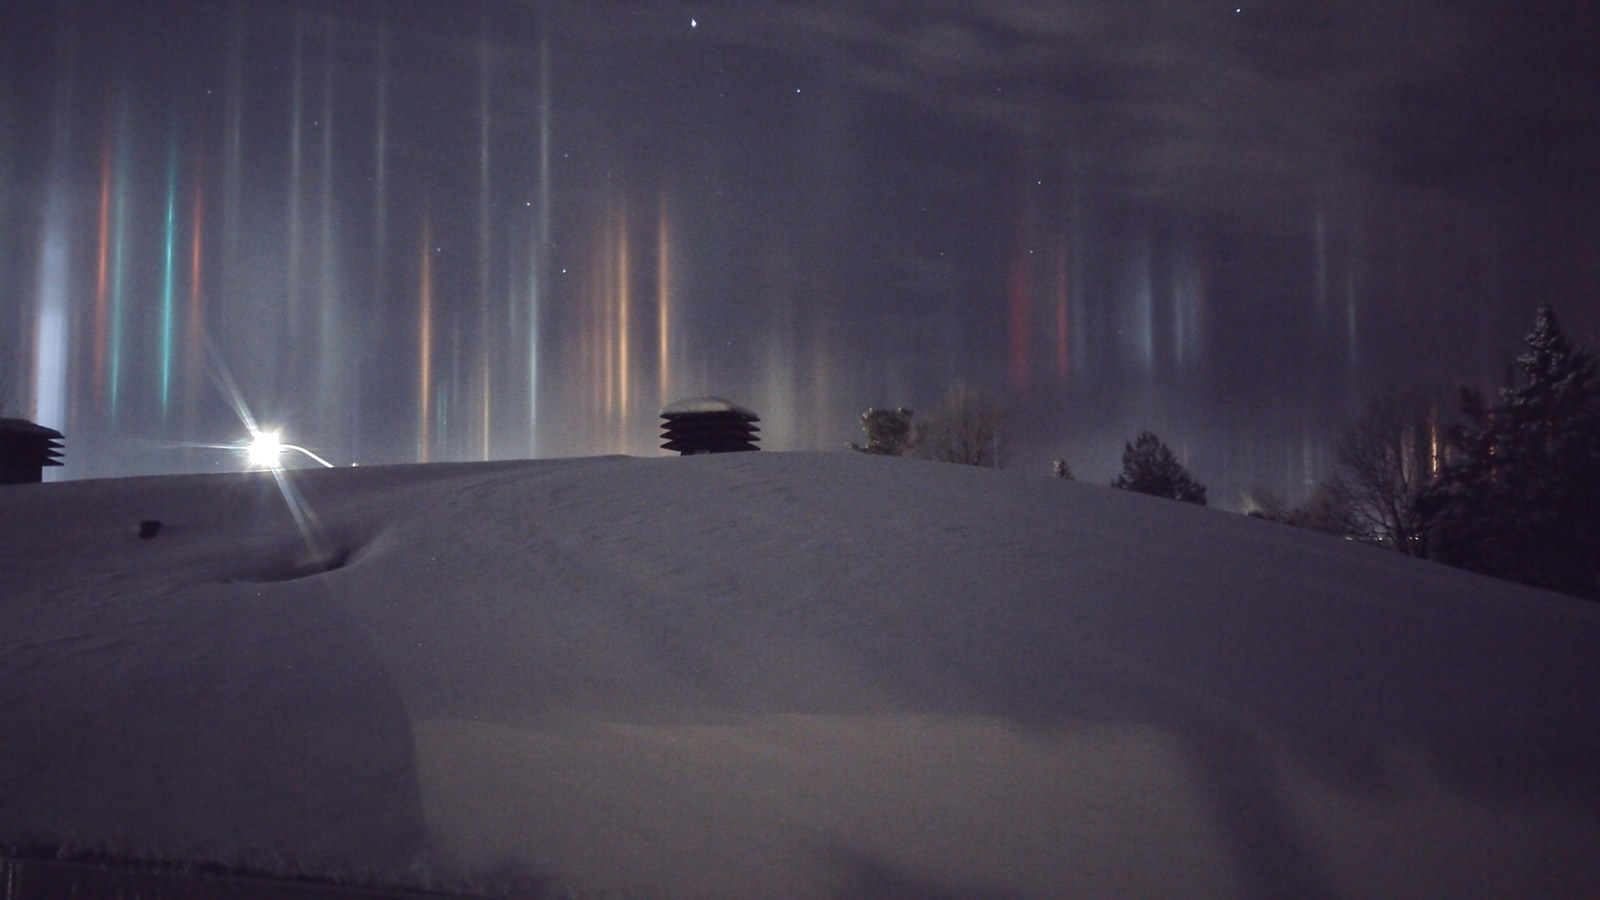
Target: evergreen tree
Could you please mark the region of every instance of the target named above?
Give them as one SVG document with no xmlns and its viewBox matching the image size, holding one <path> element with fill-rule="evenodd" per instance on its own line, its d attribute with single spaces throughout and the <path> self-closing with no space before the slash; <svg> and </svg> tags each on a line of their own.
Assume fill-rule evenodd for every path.
<svg viewBox="0 0 1600 900">
<path fill-rule="evenodd" d="M 867 438 L 865 446 L 848 443 L 850 449 L 873 455 L 900 456 L 909 448 L 913 411 L 903 408 L 888 409 L 870 408 L 859 417 Z"/>
<path fill-rule="evenodd" d="M 1417 503 L 1429 555 L 1446 563 L 1535 586 L 1600 598 L 1600 429 L 1600 372 L 1592 355 L 1568 342 L 1552 310 L 1544 305 L 1526 339 L 1527 350 L 1515 360 L 1493 406 L 1478 391 L 1463 390 L 1462 405 L 1465 424 L 1452 431 L 1451 454 L 1435 486 L 1423 494 Z"/>
<path fill-rule="evenodd" d="M 1206 506 L 1206 488 L 1192 477 L 1167 446 L 1152 432 L 1142 431 L 1134 441 L 1126 444 L 1122 459 L 1122 473 L 1111 483 L 1112 487 Z"/>
</svg>

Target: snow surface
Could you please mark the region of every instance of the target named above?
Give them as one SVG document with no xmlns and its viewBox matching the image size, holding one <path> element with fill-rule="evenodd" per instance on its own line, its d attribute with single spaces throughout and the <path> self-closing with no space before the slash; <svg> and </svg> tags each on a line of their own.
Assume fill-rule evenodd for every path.
<svg viewBox="0 0 1600 900">
<path fill-rule="evenodd" d="M 609 458 L 299 471 L 292 476 L 320 525 L 325 558 L 312 560 L 268 473 L 12 485 L 0 497 L 0 841 L 71 841 L 121 852 L 408 882 L 432 873 L 547 872 L 578 892 L 705 897 L 1415 897 L 1600 896 L 1600 608 L 1263 521 L 1052 478 L 853 454 L 750 453 L 658 459 Z M 155 539 L 137 537 L 146 519 L 164 523 Z"/>
<path fill-rule="evenodd" d="M 754 412 L 744 407 L 719 397 L 702 397 L 676 401 L 663 407 L 660 412 L 660 417 L 709 414 L 718 413 L 736 413 L 753 422 L 761 420 Z"/>
</svg>

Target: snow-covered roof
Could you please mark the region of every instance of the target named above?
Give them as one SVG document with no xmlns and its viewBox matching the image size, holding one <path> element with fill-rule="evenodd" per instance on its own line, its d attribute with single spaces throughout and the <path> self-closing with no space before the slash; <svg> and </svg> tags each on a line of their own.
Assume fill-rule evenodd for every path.
<svg viewBox="0 0 1600 900">
<path fill-rule="evenodd" d="M 663 418 L 673 416 L 720 413 L 733 413 L 752 421 L 761 421 L 752 410 L 718 397 L 702 397 L 676 401 L 662 408 L 659 414 Z"/>
</svg>

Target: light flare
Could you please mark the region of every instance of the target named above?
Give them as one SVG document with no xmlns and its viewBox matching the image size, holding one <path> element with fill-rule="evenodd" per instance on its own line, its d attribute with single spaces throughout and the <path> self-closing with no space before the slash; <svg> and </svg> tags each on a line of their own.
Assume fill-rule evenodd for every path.
<svg viewBox="0 0 1600 900">
<path fill-rule="evenodd" d="M 329 558 L 328 545 L 316 514 L 300 494 L 282 463 L 282 451 L 293 449 L 332 469 L 332 464 L 302 447 L 284 444 L 281 439 L 281 431 L 261 429 L 213 342 L 207 334 L 203 338 L 208 354 L 214 383 L 223 394 L 250 436 L 243 446 L 234 445 L 226 449 L 243 450 L 250 465 L 270 471 L 301 536 L 310 558 L 319 560 Z"/>
<path fill-rule="evenodd" d="M 255 431 L 245 449 L 247 459 L 250 465 L 262 468 L 276 468 L 281 465 L 281 456 L 284 450 L 281 440 L 281 432 L 275 431 Z"/>
<path fill-rule="evenodd" d="M 244 450 L 250 465 L 261 468 L 283 469 L 282 455 L 288 451 L 295 451 L 309 458 L 326 468 L 335 468 L 334 464 L 308 449 L 298 445 L 283 443 L 281 428 L 268 431 L 254 431 Z"/>
<path fill-rule="evenodd" d="M 174 336 L 177 226 L 176 221 L 177 197 L 177 139 L 175 133 L 169 147 L 163 248 L 163 270 L 161 294 L 160 345 L 160 401 L 162 420 L 167 419 L 170 402 Z"/>
</svg>

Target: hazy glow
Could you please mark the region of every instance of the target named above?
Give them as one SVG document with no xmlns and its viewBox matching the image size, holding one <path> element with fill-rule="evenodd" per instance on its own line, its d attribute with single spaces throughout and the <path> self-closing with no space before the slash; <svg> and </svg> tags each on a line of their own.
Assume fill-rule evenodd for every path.
<svg viewBox="0 0 1600 900">
<path fill-rule="evenodd" d="M 1130 331 L 1135 354 L 1143 372 L 1148 375 L 1155 364 L 1155 349 L 1153 261 L 1149 237 L 1143 237 L 1137 242 L 1133 257 L 1131 279 L 1130 314 L 1132 318 Z"/>
<path fill-rule="evenodd" d="M 1070 302 L 1068 268 L 1068 249 L 1064 242 L 1055 249 L 1054 294 L 1055 357 L 1057 378 L 1060 383 L 1065 384 L 1070 370 L 1070 341 L 1069 310 Z"/>
<path fill-rule="evenodd" d="M 186 374 L 186 416 L 188 426 L 192 428 L 196 397 L 196 367 L 198 360 L 197 350 L 202 344 L 205 327 L 203 307 L 202 275 L 203 194 L 198 180 L 195 186 L 190 258 L 188 320 L 188 346 Z"/>
<path fill-rule="evenodd" d="M 35 405 L 33 416 L 40 424 L 60 428 L 66 426 L 69 341 L 69 323 L 68 319 L 70 251 L 66 229 L 65 198 L 58 192 L 52 192 L 40 259 L 38 282 L 35 357 Z"/>
<path fill-rule="evenodd" d="M 479 95 L 478 123 L 479 127 L 478 192 L 478 256 L 477 281 L 479 313 L 477 351 L 479 358 L 477 385 L 480 405 L 479 415 L 478 454 L 481 460 L 491 459 L 493 376 L 491 360 L 496 342 L 491 329 L 490 300 L 490 273 L 492 253 L 491 209 L 492 205 L 491 154 L 491 135 L 493 123 L 491 108 L 491 67 L 489 39 L 486 20 L 480 32 L 478 60 Z"/>
<path fill-rule="evenodd" d="M 324 19 L 320 107 L 316 122 L 320 128 L 318 199 L 318 276 L 315 308 L 317 328 L 314 360 L 318 402 L 314 421 L 323 431 L 337 427 L 347 393 L 344 364 L 347 342 L 341 335 L 345 313 L 341 297 L 337 230 L 335 226 L 335 142 L 337 106 L 335 102 L 335 40 L 334 19 Z"/>
<path fill-rule="evenodd" d="M 129 204 L 128 190 L 124 176 L 128 167 L 126 141 L 119 139 L 117 151 L 113 249 L 110 321 L 110 353 L 108 378 L 110 390 L 110 417 L 115 421 L 120 406 L 125 322 L 127 311 L 126 283 Z M 129 115 L 125 98 L 119 103 L 118 118 L 118 133 L 123 135 Z"/>
<path fill-rule="evenodd" d="M 669 374 L 671 369 L 671 338 L 670 325 L 671 303 L 671 276 L 667 199 L 664 190 L 659 198 L 658 215 L 657 279 L 658 375 L 658 401 L 663 407 L 672 400 Z"/>
<path fill-rule="evenodd" d="M 616 422 L 618 426 L 618 451 L 625 451 L 626 439 L 622 432 L 622 425 L 628 421 L 630 410 L 630 395 L 629 388 L 631 380 L 630 356 L 631 346 L 630 312 L 631 302 L 631 269 L 628 213 L 624 205 L 618 230 L 616 309 L 616 375 L 617 399 Z"/>
<path fill-rule="evenodd" d="M 432 258 L 433 252 L 430 220 L 424 217 L 419 278 L 420 288 L 418 367 L 419 372 L 417 462 L 430 462 L 432 415 L 432 369 L 433 343 L 432 322 L 433 310 L 432 281 Z"/>
<path fill-rule="evenodd" d="M 536 457 L 540 452 L 540 352 L 543 338 L 542 319 L 546 296 L 550 283 L 551 196 L 551 97 L 548 28 L 541 28 L 537 79 L 538 165 L 537 208 L 528 262 L 529 268 L 528 315 L 526 348 L 527 366 L 528 452 Z"/>
<path fill-rule="evenodd" d="M 103 141 L 96 237 L 96 254 L 93 329 L 93 394 L 98 405 L 103 395 L 109 310 L 110 238 L 112 211 L 112 140 L 113 130 L 108 116 Z"/>
<path fill-rule="evenodd" d="M 1009 373 L 1013 389 L 1026 389 L 1031 378 L 1030 347 L 1034 330 L 1032 304 L 1033 278 L 1031 257 L 1025 247 L 1020 247 L 1014 251 L 1008 282 Z"/>
<path fill-rule="evenodd" d="M 296 10 L 294 18 L 290 92 L 291 106 L 289 130 L 288 213 L 288 228 L 286 272 L 288 284 L 288 326 L 290 331 L 298 333 L 301 325 L 300 314 L 302 287 L 302 247 L 304 238 L 302 213 L 303 195 L 302 171 L 303 159 L 304 80 L 303 69 L 303 21 L 301 12 Z"/>
<path fill-rule="evenodd" d="M 1200 362 L 1202 342 L 1202 318 L 1205 296 L 1205 289 L 1203 271 L 1187 248 L 1180 248 L 1173 261 L 1172 284 L 1172 333 L 1174 361 L 1180 371 L 1188 371 Z"/>
</svg>

